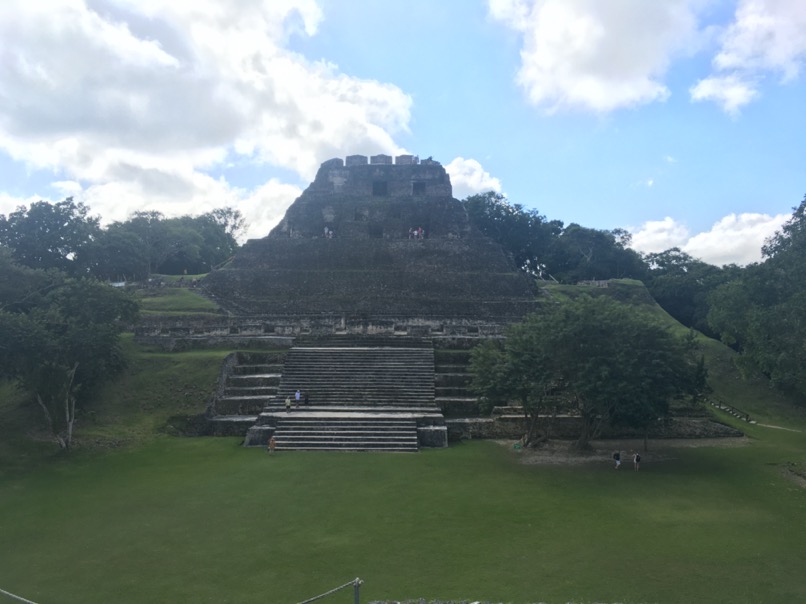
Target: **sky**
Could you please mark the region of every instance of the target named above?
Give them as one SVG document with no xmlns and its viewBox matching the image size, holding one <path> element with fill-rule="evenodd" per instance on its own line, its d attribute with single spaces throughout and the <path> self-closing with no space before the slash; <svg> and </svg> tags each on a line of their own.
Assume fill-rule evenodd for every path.
<svg viewBox="0 0 806 604">
<path fill-rule="evenodd" d="M 354 154 L 413 154 L 440 160 L 450 174 L 456 199 L 491 190 L 550 219 L 600 229 L 627 229 L 635 249 L 649 254 L 675 247 L 714 265 L 759 262 L 764 241 L 779 229 L 806 194 L 806 0 L 779 0 L 245 0 L 1 0 L 0 5 L 0 215 L 39 200 L 58 201 L 72 195 L 106 223 L 125 220 L 135 211 L 157 210 L 168 216 L 198 214 L 228 205 L 242 212 L 251 238 L 265 236 L 314 177 L 321 161 Z"/>
</svg>

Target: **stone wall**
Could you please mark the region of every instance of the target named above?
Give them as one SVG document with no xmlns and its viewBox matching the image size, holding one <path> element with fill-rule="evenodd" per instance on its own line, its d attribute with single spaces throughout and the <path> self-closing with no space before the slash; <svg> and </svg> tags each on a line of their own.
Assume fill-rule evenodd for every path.
<svg viewBox="0 0 806 604">
<path fill-rule="evenodd" d="M 390 197 L 415 195 L 425 197 L 452 197 L 452 189 L 449 176 L 440 163 L 430 159 L 420 162 L 418 158 L 411 155 L 392 156 L 380 154 L 368 158 L 362 155 L 347 156 L 346 161 L 336 158 L 323 162 L 313 183 L 306 189 L 306 193 L 329 194 L 344 194 L 362 196 Z"/>
<path fill-rule="evenodd" d="M 446 419 L 449 441 L 454 442 L 465 439 L 487 439 L 518 440 L 526 433 L 526 423 L 522 417 L 505 416 L 497 418 L 462 418 Z M 743 436 L 742 432 L 731 427 L 708 418 L 672 418 L 657 422 L 650 430 L 648 436 L 653 439 L 662 438 L 714 438 Z M 562 440 L 573 440 L 579 436 L 579 417 L 564 416 L 552 419 L 550 425 L 550 437 Z M 624 438 L 643 438 L 644 434 L 642 430 L 623 428 L 606 428 L 598 437 L 607 439 Z"/>
<path fill-rule="evenodd" d="M 434 316 L 483 317 L 521 317 L 537 308 L 536 297 L 538 290 L 529 278 L 513 269 L 509 260 L 498 247 L 483 239 L 436 239 L 423 241 L 404 239 L 394 241 L 341 239 L 280 239 L 268 238 L 248 243 L 229 268 L 211 273 L 203 282 L 203 287 L 226 307 L 244 314 L 291 314 L 336 313 L 424 317 Z"/>
<path fill-rule="evenodd" d="M 450 317 L 380 317 L 349 315 L 291 315 L 236 316 L 228 317 L 198 317 L 146 316 L 135 329 L 135 338 L 138 343 L 157 346 L 167 351 L 178 351 L 219 347 L 235 348 L 274 349 L 289 348 L 298 336 L 354 335 L 416 337 L 432 337 L 437 348 L 468 348 L 478 343 L 479 338 L 501 337 L 504 327 L 499 321 L 488 321 Z"/>
</svg>

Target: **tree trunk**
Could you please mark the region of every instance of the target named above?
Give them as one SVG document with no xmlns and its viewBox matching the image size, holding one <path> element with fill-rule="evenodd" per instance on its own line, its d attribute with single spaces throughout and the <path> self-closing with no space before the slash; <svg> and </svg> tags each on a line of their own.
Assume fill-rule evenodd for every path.
<svg viewBox="0 0 806 604">
<path fill-rule="evenodd" d="M 77 361 L 71 370 L 67 372 L 69 378 L 65 393 L 65 416 L 66 426 L 65 449 L 69 451 L 72 441 L 73 429 L 75 418 L 76 398 L 72 393 L 72 389 L 76 371 L 78 367 Z"/>
<path fill-rule="evenodd" d="M 72 393 L 74 379 L 78 364 L 77 362 L 71 370 L 67 371 L 68 380 L 65 388 L 64 399 L 65 428 L 63 433 L 59 431 L 54 423 L 53 418 L 47 406 L 42 399 L 40 394 L 36 393 L 36 400 L 43 411 L 46 421 L 51 432 L 62 450 L 69 451 L 71 447 L 76 408 L 76 400 Z"/>
</svg>

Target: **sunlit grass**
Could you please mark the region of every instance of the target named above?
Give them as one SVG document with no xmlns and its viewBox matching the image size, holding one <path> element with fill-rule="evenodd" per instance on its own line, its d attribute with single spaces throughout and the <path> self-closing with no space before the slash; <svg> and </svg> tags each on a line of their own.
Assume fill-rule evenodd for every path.
<svg viewBox="0 0 806 604">
<path fill-rule="evenodd" d="M 673 459 L 646 465 L 642 472 L 614 472 L 608 463 L 561 467 L 522 466 L 509 450 L 487 441 L 409 455 L 285 453 L 270 456 L 262 450 L 242 450 L 235 439 L 161 439 L 143 449 L 59 464 L 26 477 L 0 483 L 0 586 L 41 602 L 297 602 L 359 576 L 366 581 L 363 601 L 384 598 L 478 598 L 507 602 L 793 602 L 806 600 L 806 582 L 803 578 L 806 496 L 772 464 L 784 458 L 776 443 L 757 442 L 746 448 L 681 450 Z M 327 601 L 351 603 L 351 595 Z"/>
<path fill-rule="evenodd" d="M 144 313 L 215 313 L 218 309 L 218 305 L 191 288 L 185 287 L 173 287 L 167 286 L 138 290 L 137 295 Z"/>
</svg>

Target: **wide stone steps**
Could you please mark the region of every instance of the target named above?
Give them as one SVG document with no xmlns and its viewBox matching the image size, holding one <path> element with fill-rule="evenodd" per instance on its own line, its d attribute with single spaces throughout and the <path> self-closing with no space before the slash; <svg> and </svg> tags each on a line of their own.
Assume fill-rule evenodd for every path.
<svg viewBox="0 0 806 604">
<path fill-rule="evenodd" d="M 232 369 L 233 376 L 262 375 L 280 375 L 282 371 L 282 364 L 237 364 Z"/>
<path fill-rule="evenodd" d="M 297 417 L 279 420 L 274 434 L 277 450 L 319 450 L 416 452 L 418 448 L 416 420 L 410 419 L 362 418 L 338 417 Z"/>
<path fill-rule="evenodd" d="M 299 390 L 308 395 L 309 403 L 318 405 L 337 404 L 375 405 L 384 407 L 390 405 L 433 406 L 434 392 L 434 372 L 433 349 L 424 347 L 410 348 L 398 346 L 334 346 L 331 341 L 328 346 L 294 347 L 288 352 L 274 402 L 281 403 L 289 396 L 295 404 L 295 392 Z"/>
</svg>

